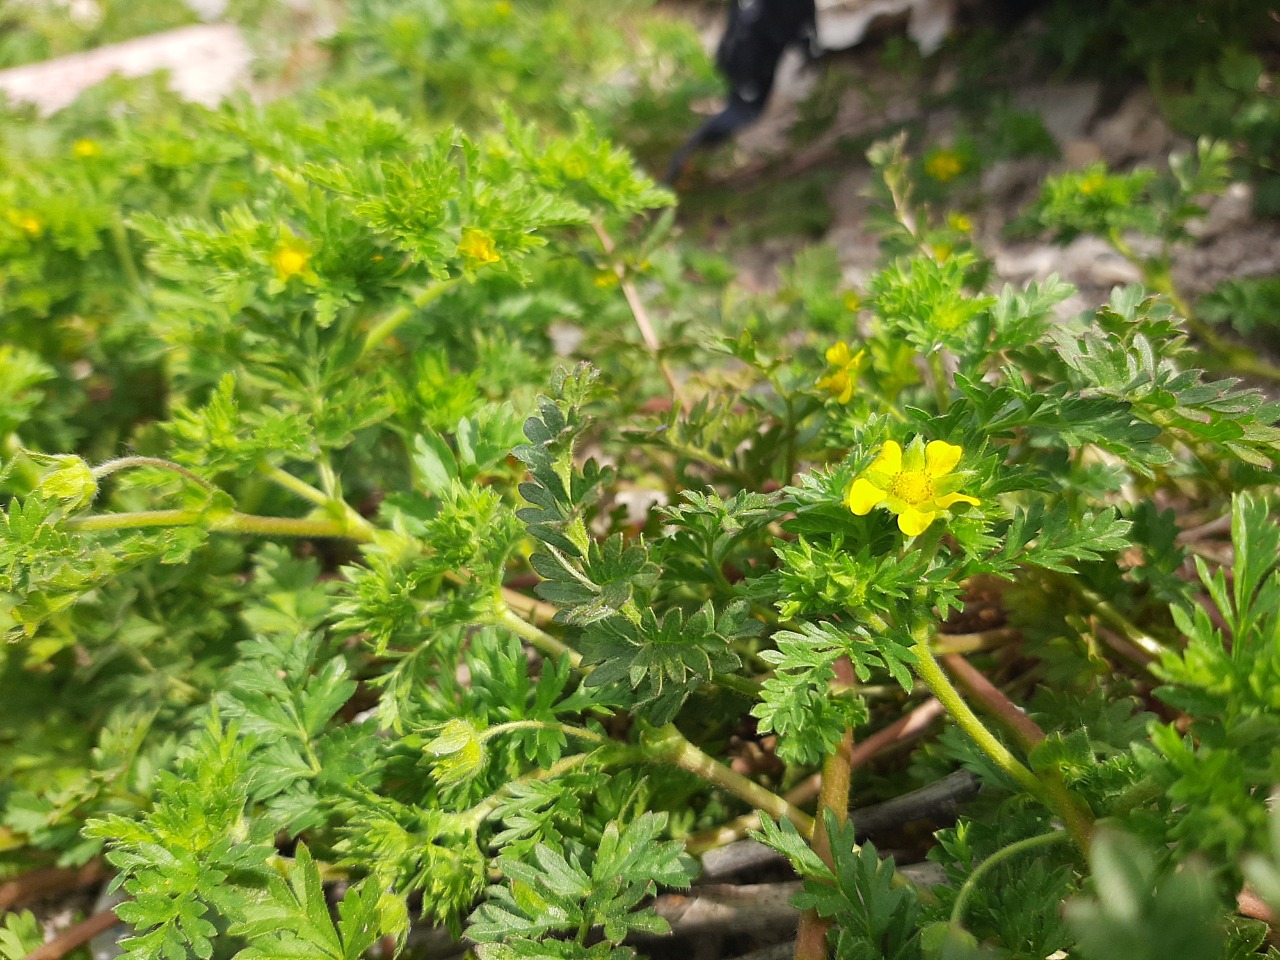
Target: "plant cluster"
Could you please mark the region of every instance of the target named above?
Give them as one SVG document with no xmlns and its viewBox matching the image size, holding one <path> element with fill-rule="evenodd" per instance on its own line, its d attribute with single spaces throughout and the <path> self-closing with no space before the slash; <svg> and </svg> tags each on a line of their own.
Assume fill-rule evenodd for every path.
<svg viewBox="0 0 1280 960">
<path fill-rule="evenodd" d="M 960 215 L 918 204 L 901 140 L 874 148 L 885 261 L 863 290 L 845 286 L 832 250 L 801 253 L 774 294 L 746 294 L 726 261 L 678 236 L 669 193 L 651 182 L 605 128 L 603 91 L 629 89 L 609 64 L 608 23 L 563 19 L 574 4 L 455 0 L 360 6 L 335 40 L 334 85 L 268 105 L 183 106 L 150 82 L 112 85 L 50 122 L 13 118 L 0 169 L 1 377 L 5 504 L 0 524 L 0 871 L 104 859 L 114 871 L 129 958 L 357 956 L 423 922 L 449 927 L 486 959 L 633 957 L 631 938 L 668 930 L 651 897 L 697 880 L 697 854 L 752 833 L 788 859 L 803 880 L 800 958 L 1034 956 L 1227 958 L 1260 951 L 1265 927 L 1237 917 L 1238 895 L 1277 899 L 1280 846 L 1267 804 L 1280 752 L 1280 527 L 1272 516 L 1280 404 L 1197 368 L 1176 301 L 1133 286 L 1069 322 L 1054 310 L 1072 291 L 1059 281 L 988 291 L 986 266 Z M 948 883 L 915 885 L 855 834 L 849 806 L 931 782 L 961 766 L 981 780 L 982 794 L 929 846 Z M 1039 216 L 1056 229 L 1125 229 L 1112 194 L 1151 190 L 1149 179 L 1090 172 L 1050 187 Z M 853 763 L 852 744 L 926 702 L 947 716 L 943 729 L 878 779 Z M 0 957 L 21 957 L 39 940 L 31 914 L 12 913 L 0 931 Z M 1201 181 L 1189 173 L 1150 214 L 1177 227 Z M 552 91 L 522 83 L 533 57 L 567 71 Z M 689 93 L 661 86 L 626 93 L 635 112 Z M 358 95 L 347 56 L 374 74 Z M 446 24 L 475 21 L 460 48 Z M 547 27 L 535 43 L 510 20 Z M 985 607 L 996 627 L 965 627 Z M 597 36 L 599 60 L 574 51 Z"/>
</svg>

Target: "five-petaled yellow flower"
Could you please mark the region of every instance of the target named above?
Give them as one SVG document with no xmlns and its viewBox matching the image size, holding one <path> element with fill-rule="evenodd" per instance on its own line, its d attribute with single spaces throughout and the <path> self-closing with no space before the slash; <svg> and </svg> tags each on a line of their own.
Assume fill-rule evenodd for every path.
<svg viewBox="0 0 1280 960">
<path fill-rule="evenodd" d="M 817 385 L 819 389 L 828 390 L 840 404 L 847 404 L 852 397 L 856 381 L 866 356 L 866 349 L 861 349 L 855 355 L 846 342 L 840 341 L 827 349 L 825 355 L 827 362 L 835 368 L 831 373 L 819 379 Z"/>
<path fill-rule="evenodd" d="M 925 444 L 918 436 L 909 445 L 906 451 L 895 441 L 885 441 L 875 460 L 850 486 L 844 502 L 855 515 L 864 515 L 880 505 L 897 515 L 899 529 L 908 536 L 917 536 L 924 532 L 941 512 L 958 502 L 978 505 L 978 499 L 953 491 L 963 480 L 963 474 L 951 474 L 963 454 L 962 447 L 937 440 Z"/>
</svg>

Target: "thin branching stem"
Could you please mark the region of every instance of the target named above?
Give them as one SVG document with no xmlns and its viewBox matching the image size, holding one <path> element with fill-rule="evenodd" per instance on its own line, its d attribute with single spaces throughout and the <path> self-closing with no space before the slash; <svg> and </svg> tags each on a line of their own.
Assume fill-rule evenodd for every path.
<svg viewBox="0 0 1280 960">
<path fill-rule="evenodd" d="M 635 286 L 627 276 L 624 265 L 614 261 L 612 267 L 618 279 L 620 288 L 646 345 L 653 354 L 661 372 L 670 389 L 673 401 L 680 409 L 687 409 L 679 385 L 665 360 L 661 355 L 661 344 L 647 310 Z M 607 257 L 613 258 L 616 250 L 614 242 L 601 223 L 593 222 L 592 226 Z"/>
<path fill-rule="evenodd" d="M 1055 831 L 1050 833 L 1036 836 L 1017 841 L 994 853 L 975 868 L 966 879 L 957 896 L 950 917 L 951 925 L 960 926 L 965 910 L 978 887 L 979 882 L 996 867 L 1002 863 L 1029 850 L 1054 845 L 1070 838 L 1070 834 L 1065 831 Z"/>
<path fill-rule="evenodd" d="M 174 462 L 160 458 L 143 456 L 128 456 L 104 462 L 91 470 L 95 480 L 100 480 L 110 475 L 126 469 L 149 467 L 165 470 L 178 474 L 211 492 L 218 489 L 213 483 L 186 467 Z"/>
</svg>

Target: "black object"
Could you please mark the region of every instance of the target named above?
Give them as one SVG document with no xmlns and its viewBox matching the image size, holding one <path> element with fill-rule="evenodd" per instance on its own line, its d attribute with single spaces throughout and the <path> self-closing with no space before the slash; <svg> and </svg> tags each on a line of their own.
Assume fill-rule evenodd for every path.
<svg viewBox="0 0 1280 960">
<path fill-rule="evenodd" d="M 777 66 L 787 47 L 794 43 L 804 44 L 810 58 L 818 56 L 815 0 L 730 0 L 727 26 L 716 52 L 716 66 L 729 82 L 729 91 L 725 108 L 706 121 L 672 157 L 665 177 L 666 183 L 673 183 L 696 151 L 722 142 L 757 119 L 764 110 L 774 82 Z"/>
</svg>

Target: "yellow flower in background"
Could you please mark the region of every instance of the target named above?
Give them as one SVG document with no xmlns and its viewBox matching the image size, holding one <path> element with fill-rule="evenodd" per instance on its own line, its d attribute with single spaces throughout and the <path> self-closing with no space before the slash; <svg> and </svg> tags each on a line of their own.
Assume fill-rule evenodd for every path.
<svg viewBox="0 0 1280 960">
<path fill-rule="evenodd" d="M 72 147 L 72 152 L 75 157 L 83 159 L 93 158 L 100 155 L 102 151 L 100 145 L 95 141 L 91 139 L 80 139 L 75 142 Z"/>
<path fill-rule="evenodd" d="M 45 224 L 43 220 L 31 211 L 17 211 L 8 213 L 8 220 L 31 238 L 39 237 L 44 232 Z"/>
<path fill-rule="evenodd" d="M 497 252 L 493 237 L 488 231 L 478 228 L 468 227 L 463 229 L 457 249 L 457 253 L 462 257 L 467 267 L 472 268 L 499 262 L 501 258 Z"/>
<path fill-rule="evenodd" d="M 855 312 L 861 307 L 861 301 L 857 293 L 851 290 L 846 292 L 842 298 L 842 303 L 845 309 L 851 312 Z"/>
<path fill-rule="evenodd" d="M 956 212 L 952 212 L 948 214 L 947 223 L 950 228 L 958 232 L 967 234 L 971 232 L 973 228 L 972 220 L 965 213 Z"/>
<path fill-rule="evenodd" d="M 573 180 L 583 180 L 590 172 L 590 167 L 587 160 L 578 153 L 571 153 L 565 160 L 562 166 L 563 171 L 566 177 Z"/>
<path fill-rule="evenodd" d="M 1106 186 L 1107 178 L 1105 171 L 1101 170 L 1093 170 L 1080 180 L 1078 187 L 1079 193 L 1086 196 L 1092 195 L 1103 189 Z"/>
<path fill-rule="evenodd" d="M 918 536 L 926 530 L 942 511 L 959 502 L 977 505 L 978 499 L 953 491 L 964 479 L 963 474 L 952 474 L 963 453 L 961 446 L 935 440 L 926 444 L 917 436 L 904 451 L 896 441 L 885 441 L 874 462 L 851 485 L 845 499 L 846 504 L 855 515 L 864 516 L 876 507 L 882 507 L 897 515 L 899 529 L 908 536 Z"/>
<path fill-rule="evenodd" d="M 311 252 L 308 244 L 302 239 L 290 236 L 281 241 L 272 256 L 271 261 L 279 280 L 283 283 L 296 276 L 301 276 L 307 273 Z"/>
<path fill-rule="evenodd" d="M 926 161 L 924 167 L 925 173 L 933 179 L 941 183 L 946 183 L 952 180 L 964 171 L 965 165 L 962 157 L 953 150 L 944 149 L 934 152 Z"/>
<path fill-rule="evenodd" d="M 827 362 L 834 368 L 832 372 L 818 380 L 817 387 L 827 391 L 841 404 L 847 404 L 852 397 L 858 375 L 866 358 L 866 349 L 861 349 L 855 355 L 846 342 L 841 341 L 828 348 L 825 354 Z"/>
</svg>

